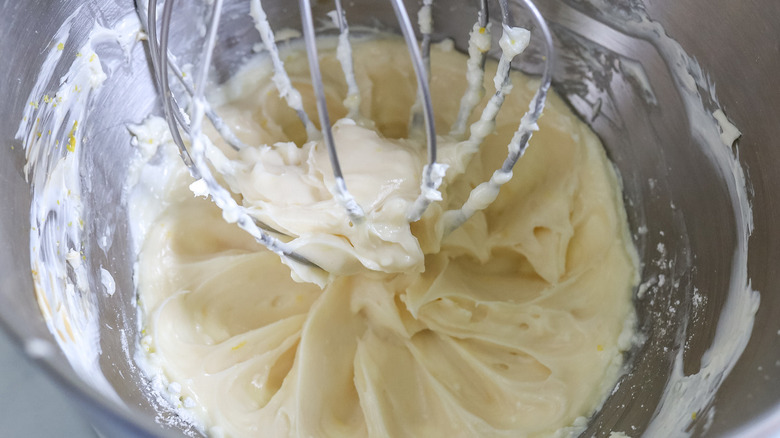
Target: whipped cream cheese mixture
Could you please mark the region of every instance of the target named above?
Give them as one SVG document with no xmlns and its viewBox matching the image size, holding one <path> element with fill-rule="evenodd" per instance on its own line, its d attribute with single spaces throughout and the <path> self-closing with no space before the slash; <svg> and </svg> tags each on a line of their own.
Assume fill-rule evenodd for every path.
<svg viewBox="0 0 780 438">
<path fill-rule="evenodd" d="M 164 121 L 156 117 L 132 128 L 145 161 L 136 165 L 141 182 L 133 196 L 130 209 L 139 245 L 137 280 L 145 353 L 139 359 L 182 413 L 212 436 L 324 437 L 328 436 L 417 437 L 498 436 L 543 436 L 576 434 L 614 386 L 633 333 L 634 312 L 631 297 L 639 272 L 616 174 L 595 134 L 552 92 L 529 148 L 495 202 L 448 235 L 441 226 L 445 211 L 460 208 L 474 186 L 489 179 L 506 155 L 506 148 L 537 87 L 537 82 L 513 71 L 513 87 L 498 116 L 494 130 L 477 150 L 468 147 L 468 135 L 440 135 L 439 161 L 448 166 L 441 188 L 443 200 L 432 205 L 419 222 L 407 223 L 406 213 L 419 194 L 421 171 L 426 162 L 425 139 L 406 132 L 417 89 L 406 46 L 400 39 L 377 37 L 353 44 L 355 77 L 360 93 L 359 115 L 349 119 L 348 87 L 333 44 L 323 44 L 320 55 L 335 139 L 348 188 L 366 212 L 366 222 L 353 224 L 332 193 L 333 179 L 324 143 L 308 140 L 306 129 L 273 87 L 271 62 L 260 58 L 210 95 L 210 101 L 244 143 L 254 145 L 236 152 L 220 144 L 232 173 L 223 180 L 257 218 L 293 238 L 289 244 L 331 273 L 322 287 L 292 275 L 291 269 L 234 224 L 227 223 L 211 200 L 193 195 L 197 186 L 178 156 Z M 446 133 L 457 122 L 461 96 L 466 92 L 466 56 L 441 43 L 432 49 L 431 84 L 438 133 Z M 285 65 L 309 115 L 316 115 L 305 51 L 294 47 L 282 52 Z M 495 62 L 487 61 L 485 95 L 468 121 L 475 122 L 494 89 Z"/>
</svg>

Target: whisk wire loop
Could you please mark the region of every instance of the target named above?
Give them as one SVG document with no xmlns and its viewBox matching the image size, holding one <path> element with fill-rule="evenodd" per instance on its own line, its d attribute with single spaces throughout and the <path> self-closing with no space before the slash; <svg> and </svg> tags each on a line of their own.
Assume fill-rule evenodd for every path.
<svg viewBox="0 0 780 438">
<path fill-rule="evenodd" d="M 321 130 L 328 153 L 336 185 L 335 189 L 337 199 L 341 202 L 350 218 L 355 223 L 361 223 L 365 215 L 362 209 L 347 189 L 341 168 L 332 131 L 320 68 L 310 1 L 306 0 L 299 0 L 304 40 L 309 63 L 309 67 L 320 123 Z"/>
<path fill-rule="evenodd" d="M 392 5 L 407 46 L 415 73 L 418 87 L 418 92 L 421 98 L 428 154 L 428 163 L 423 170 L 420 194 L 407 213 L 407 219 L 411 222 L 418 221 L 432 201 L 442 199 L 437 189 L 441 183 L 445 168 L 437 164 L 437 141 L 432 102 L 428 80 L 428 76 L 407 10 L 401 0 L 391 0 Z"/>
</svg>

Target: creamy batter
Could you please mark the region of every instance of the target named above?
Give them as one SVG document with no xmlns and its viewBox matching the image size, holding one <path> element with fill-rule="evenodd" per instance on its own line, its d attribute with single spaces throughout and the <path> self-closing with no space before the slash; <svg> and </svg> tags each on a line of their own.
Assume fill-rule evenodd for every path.
<svg viewBox="0 0 780 438">
<path fill-rule="evenodd" d="M 323 143 L 307 140 L 307 131 L 273 86 L 270 63 L 258 60 L 213 94 L 211 101 L 245 144 L 258 145 L 236 153 L 223 146 L 232 173 L 224 181 L 261 220 L 294 238 L 290 245 L 331 272 L 323 288 L 291 275 L 291 269 L 235 225 L 224 222 L 220 209 L 190 191 L 193 181 L 176 154 L 159 118 L 133 129 L 140 145 L 161 148 L 150 166 L 166 166 L 166 179 L 146 182 L 156 196 L 135 196 L 130 209 L 150 211 L 136 271 L 148 370 L 164 378 L 170 396 L 211 435 L 295 437 L 354 436 L 544 436 L 573 433 L 600 404 L 617 379 L 633 328 L 632 288 L 637 284 L 637 261 L 628 232 L 619 183 L 597 137 L 552 93 L 529 149 L 494 203 L 448 235 L 440 224 L 444 211 L 460 208 L 474 186 L 488 179 L 506 155 L 506 147 L 537 86 L 535 81 L 513 72 L 513 87 L 496 121 L 495 130 L 473 155 L 464 137 L 440 137 L 440 162 L 449 165 L 441 189 L 444 200 L 432 205 L 420 221 L 408 225 L 404 214 L 419 194 L 421 170 L 426 161 L 424 139 L 408 138 L 407 127 L 417 88 L 406 48 L 401 40 L 379 38 L 354 44 L 354 73 L 361 95 L 359 116 L 348 120 L 347 87 L 335 50 L 320 52 L 336 142 L 349 190 L 367 213 L 364 224 L 352 223 L 331 192 L 332 176 Z M 466 90 L 466 57 L 443 45 L 433 48 L 431 82 L 438 132 L 446 132 L 457 121 L 460 98 Z M 309 114 L 316 114 L 304 51 L 283 52 L 285 64 Z M 484 88 L 492 95 L 495 64 L 488 62 Z M 486 97 L 469 120 L 477 120 Z"/>
</svg>

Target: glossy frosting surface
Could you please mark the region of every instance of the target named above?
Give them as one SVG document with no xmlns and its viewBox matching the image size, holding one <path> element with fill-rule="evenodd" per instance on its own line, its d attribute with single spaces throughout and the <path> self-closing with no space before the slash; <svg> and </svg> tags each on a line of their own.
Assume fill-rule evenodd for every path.
<svg viewBox="0 0 780 438">
<path fill-rule="evenodd" d="M 440 137 L 440 161 L 449 166 L 441 188 L 444 200 L 431 206 L 421 220 L 409 225 L 403 214 L 418 195 L 426 152 L 423 138 L 405 138 L 417 87 L 402 40 L 378 38 L 354 44 L 354 75 L 361 92 L 360 117 L 345 120 L 347 86 L 334 50 L 320 52 L 336 142 L 349 189 L 368 215 L 365 224 L 352 224 L 332 194 L 330 164 L 321 141 L 307 141 L 305 129 L 272 86 L 270 65 L 255 62 L 211 96 L 219 111 L 245 143 L 258 146 L 235 153 L 224 149 L 232 173 L 224 179 L 261 220 L 294 237 L 291 244 L 333 273 L 325 287 L 293 280 L 290 269 L 236 226 L 225 222 L 217 206 L 189 190 L 192 181 L 158 119 L 132 129 L 141 145 L 159 146 L 158 158 L 145 165 L 168 170 L 164 179 L 144 182 L 150 189 L 133 197 L 132 205 L 153 213 L 137 218 L 144 232 L 137 272 L 149 371 L 164 378 L 173 397 L 212 435 L 294 437 L 355 436 L 388 437 L 415 436 L 545 436 L 574 433 L 603 400 L 618 378 L 623 351 L 630 347 L 633 325 L 632 288 L 637 284 L 637 267 L 616 174 L 596 136 L 552 93 L 528 150 L 494 203 L 445 237 L 438 222 L 444 211 L 460 207 L 473 187 L 489 178 L 507 154 L 506 146 L 537 87 L 535 81 L 513 71 L 514 86 L 498 116 L 494 131 L 473 155 L 460 138 Z M 466 57 L 442 45 L 433 48 L 431 85 L 438 131 L 445 134 L 456 120 L 461 97 L 466 89 Z M 316 115 L 304 51 L 283 51 L 285 65 L 309 115 Z M 495 63 L 489 61 L 485 78 L 486 97 L 469 120 L 474 121 L 492 92 Z"/>
</svg>

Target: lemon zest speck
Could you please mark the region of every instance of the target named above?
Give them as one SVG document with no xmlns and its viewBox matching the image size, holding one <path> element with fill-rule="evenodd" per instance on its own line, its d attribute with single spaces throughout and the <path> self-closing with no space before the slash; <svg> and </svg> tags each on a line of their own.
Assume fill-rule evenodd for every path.
<svg viewBox="0 0 780 438">
<path fill-rule="evenodd" d="M 78 125 L 78 121 L 74 121 L 74 123 L 73 127 L 70 132 L 68 138 L 68 143 L 66 147 L 68 151 L 73 152 L 75 152 L 76 146 L 76 140 L 75 133 L 77 129 Z"/>
</svg>

